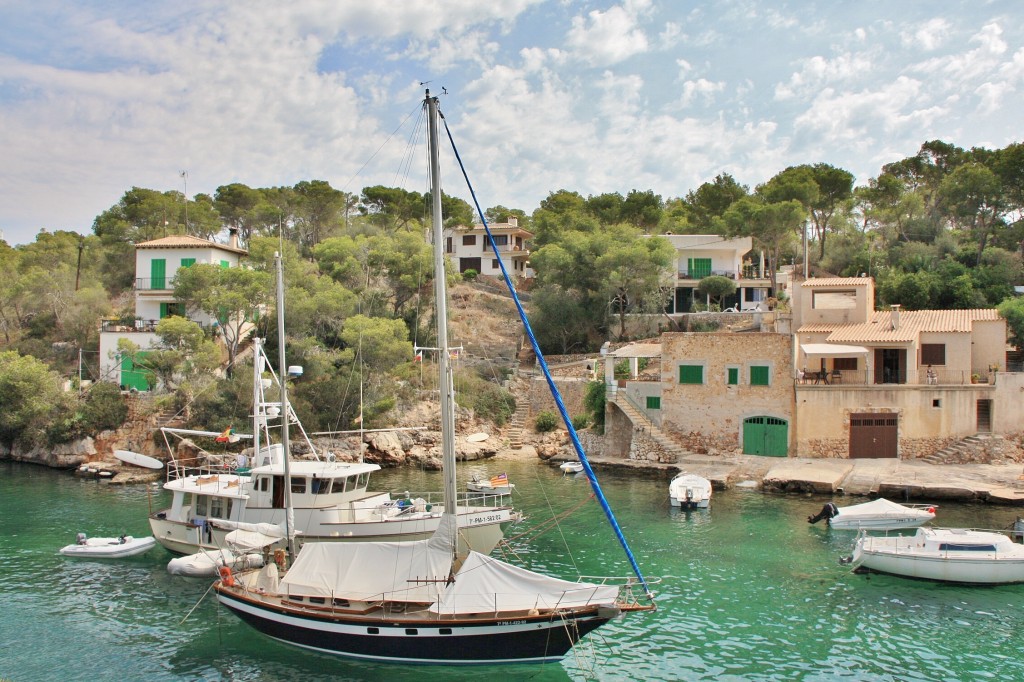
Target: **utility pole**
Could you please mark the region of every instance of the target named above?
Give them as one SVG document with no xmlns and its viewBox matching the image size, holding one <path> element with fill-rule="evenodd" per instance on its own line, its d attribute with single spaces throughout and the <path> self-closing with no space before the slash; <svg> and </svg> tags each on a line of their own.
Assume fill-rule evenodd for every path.
<svg viewBox="0 0 1024 682">
<path fill-rule="evenodd" d="M 186 234 L 190 233 L 189 232 L 189 228 L 187 210 L 188 199 L 187 194 L 187 170 L 183 170 L 179 173 L 183 180 L 184 194 L 184 218 L 185 222 Z"/>
<path fill-rule="evenodd" d="M 84 248 L 84 237 L 80 237 L 78 247 L 78 254 L 76 270 L 76 276 L 75 291 L 79 291 L 80 280 L 80 276 L 82 256 Z"/>
</svg>

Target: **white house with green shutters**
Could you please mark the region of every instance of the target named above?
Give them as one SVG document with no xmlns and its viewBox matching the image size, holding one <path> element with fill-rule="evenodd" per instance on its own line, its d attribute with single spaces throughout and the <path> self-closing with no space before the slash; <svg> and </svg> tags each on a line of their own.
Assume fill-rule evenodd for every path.
<svg viewBox="0 0 1024 682">
<path fill-rule="evenodd" d="M 117 353 L 118 340 L 126 337 L 141 348 L 150 348 L 156 345 L 155 325 L 163 318 L 174 315 L 188 316 L 174 298 L 174 280 L 179 269 L 198 263 L 218 265 L 224 268 L 237 267 L 248 252 L 238 247 L 236 235 L 232 234 L 230 243 L 226 245 L 188 235 L 175 235 L 136 244 L 135 319 L 128 325 L 122 320 L 108 320 L 103 322 L 100 337 L 100 367 L 102 376 L 117 382 L 126 389 L 148 390 L 150 386 L 146 376 L 135 370 L 129 358 L 120 358 Z M 200 311 L 189 317 L 204 327 L 213 324 L 216 320 Z"/>
<path fill-rule="evenodd" d="M 659 235 L 670 242 L 676 249 L 676 271 L 675 294 L 667 309 L 668 314 L 692 312 L 693 302 L 708 304 L 706 298 L 696 290 L 700 280 L 711 275 L 723 276 L 736 281 L 736 293 L 723 302 L 722 309 L 732 307 L 739 311 L 766 309 L 764 303 L 770 295 L 770 281 L 763 254 L 753 252 L 751 237 L 728 238 L 717 235 L 667 235 Z"/>
</svg>

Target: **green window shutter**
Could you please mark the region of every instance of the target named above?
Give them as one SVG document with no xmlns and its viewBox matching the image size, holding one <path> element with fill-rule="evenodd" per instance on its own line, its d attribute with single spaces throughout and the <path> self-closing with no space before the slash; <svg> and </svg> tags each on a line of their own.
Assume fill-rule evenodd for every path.
<svg viewBox="0 0 1024 682">
<path fill-rule="evenodd" d="M 769 368 L 766 366 L 750 366 L 750 385 L 765 386 L 769 385 Z"/>
<path fill-rule="evenodd" d="M 703 366 L 699 365 L 679 365 L 679 384 L 703 384 Z"/>
<path fill-rule="evenodd" d="M 159 316 L 161 320 L 169 316 L 169 304 L 165 302 L 160 302 L 160 307 Z"/>
<path fill-rule="evenodd" d="M 222 269 L 227 269 L 231 266 L 230 265 L 229 261 L 225 260 L 220 260 L 220 265 Z"/>
<path fill-rule="evenodd" d="M 196 258 L 181 258 L 181 267 L 190 267 L 196 262 Z"/>
<path fill-rule="evenodd" d="M 738 385 L 739 381 L 739 368 L 733 367 L 727 369 L 727 385 Z"/>
<path fill-rule="evenodd" d="M 646 396 L 646 409 L 651 410 L 655 410 L 660 409 L 660 396 Z"/>
<path fill-rule="evenodd" d="M 705 277 L 710 276 L 711 272 L 712 259 L 708 258 L 689 258 L 688 263 L 689 279 L 701 279 Z"/>
<path fill-rule="evenodd" d="M 151 262 L 151 289 L 166 289 L 166 259 L 153 259 Z"/>
</svg>

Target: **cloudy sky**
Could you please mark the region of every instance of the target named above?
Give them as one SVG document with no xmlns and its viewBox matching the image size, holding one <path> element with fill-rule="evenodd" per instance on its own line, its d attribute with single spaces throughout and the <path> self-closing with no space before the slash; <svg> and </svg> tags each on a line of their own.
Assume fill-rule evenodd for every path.
<svg viewBox="0 0 1024 682">
<path fill-rule="evenodd" d="M 994 149 L 1024 139 L 1024 4 L 1018 0 L 923 0 L 838 2 L 834 0 L 500 0 L 369 0 L 140 3 L 134 0 L 0 0 L 0 230 L 11 244 L 30 242 L 41 228 L 89 232 L 95 216 L 111 206 L 132 186 L 210 194 L 232 181 L 263 188 L 319 178 L 351 193 L 373 183 L 425 191 L 422 155 L 408 156 L 426 80 L 440 102 L 484 208 L 500 204 L 532 212 L 549 192 L 564 188 L 588 194 L 652 189 L 664 198 L 681 196 L 724 170 L 751 187 L 792 164 L 825 162 L 847 169 L 863 184 L 885 164 L 914 154 L 926 139 Z M 469 199 L 453 175 L 444 191 Z"/>
</svg>

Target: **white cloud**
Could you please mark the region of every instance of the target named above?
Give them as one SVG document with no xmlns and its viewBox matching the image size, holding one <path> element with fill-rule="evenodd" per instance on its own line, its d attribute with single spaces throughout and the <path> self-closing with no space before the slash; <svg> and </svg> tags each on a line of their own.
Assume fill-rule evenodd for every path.
<svg viewBox="0 0 1024 682">
<path fill-rule="evenodd" d="M 934 18 L 913 30 L 908 30 L 901 33 L 901 40 L 905 46 L 929 51 L 933 51 L 939 48 L 950 36 L 952 29 L 950 22 L 944 18 Z"/>
<path fill-rule="evenodd" d="M 830 59 L 817 55 L 802 61 L 802 68 L 791 75 L 788 82 L 776 84 L 775 96 L 779 101 L 799 97 L 812 97 L 815 92 L 825 87 L 860 79 L 873 71 L 872 57 L 866 53 L 846 53 Z"/>
<path fill-rule="evenodd" d="M 688 107 L 693 103 L 694 99 L 699 98 L 707 102 L 713 101 L 715 94 L 723 91 L 725 87 L 724 82 L 714 82 L 702 78 L 695 80 L 684 81 L 681 102 L 684 107 Z"/>
<path fill-rule="evenodd" d="M 883 20 L 860 5 L 834 2 L 796 25 L 785 9 L 751 0 L 723 0 L 713 7 L 686 8 L 667 0 L 520 0 L 489 4 L 471 0 L 406 0 L 401 3 L 313 2 L 237 4 L 219 0 L 181 5 L 137 5 L 127 0 L 99 0 L 89 4 L 49 0 L 32 4 L 0 3 L 0 26 L 10 26 L 0 50 L 0 227 L 16 242 L 29 240 L 37 227 L 84 229 L 131 186 L 181 190 L 180 170 L 188 169 L 188 193 L 209 192 L 230 181 L 265 187 L 319 178 L 352 192 L 372 184 L 396 185 L 410 132 L 398 126 L 418 113 L 424 80 L 451 93 L 441 101 L 484 202 L 533 210 L 548 192 L 563 188 L 589 193 L 651 189 L 664 196 L 679 196 L 724 170 L 752 186 L 794 163 L 826 161 L 863 175 L 878 174 L 880 163 L 913 153 L 925 139 L 943 139 L 960 146 L 1003 145 L 1020 138 L 1019 114 L 1024 104 L 1024 40 L 992 3 L 961 9 L 935 5 L 923 22 L 897 2 Z"/>
<path fill-rule="evenodd" d="M 632 56 L 646 52 L 649 47 L 645 32 L 637 25 L 638 15 L 650 6 L 650 0 L 627 0 L 626 4 L 611 7 L 607 11 L 593 10 L 585 17 L 573 17 L 571 29 L 566 37 L 566 45 L 572 49 L 577 59 L 593 66 L 608 66 L 619 63 Z"/>
</svg>

